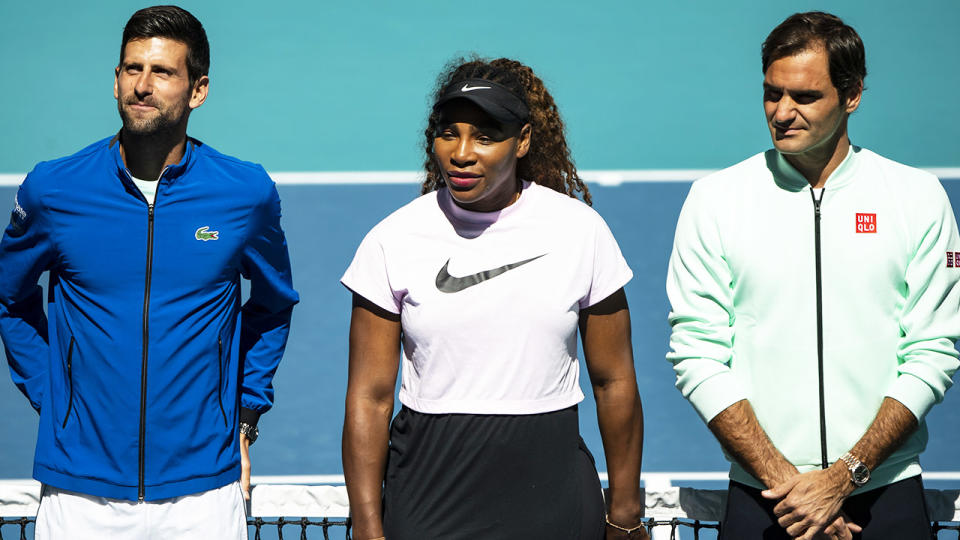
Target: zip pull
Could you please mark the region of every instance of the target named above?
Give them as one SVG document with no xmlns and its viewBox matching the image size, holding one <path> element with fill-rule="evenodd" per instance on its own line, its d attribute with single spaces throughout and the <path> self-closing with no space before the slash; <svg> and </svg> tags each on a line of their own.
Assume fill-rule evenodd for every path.
<svg viewBox="0 0 960 540">
<path fill-rule="evenodd" d="M 815 218 L 819 219 L 821 215 L 821 205 L 823 198 L 825 194 L 825 188 L 821 188 L 819 199 L 816 195 L 815 190 L 816 189 L 811 187 L 810 190 L 812 200 L 814 204 L 815 214 Z"/>
</svg>

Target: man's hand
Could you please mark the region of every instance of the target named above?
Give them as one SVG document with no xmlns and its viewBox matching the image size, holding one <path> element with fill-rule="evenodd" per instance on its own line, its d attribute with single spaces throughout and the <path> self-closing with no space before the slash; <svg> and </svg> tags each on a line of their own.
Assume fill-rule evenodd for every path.
<svg viewBox="0 0 960 540">
<path fill-rule="evenodd" d="M 841 512 L 841 514 L 824 532 L 814 536 L 815 540 L 852 540 L 853 534 L 862 532 L 862 528 L 851 521 L 845 513 Z"/>
<path fill-rule="evenodd" d="M 250 488 L 251 466 L 249 451 L 250 442 L 246 435 L 240 432 L 239 438 L 241 461 L 241 487 L 243 494 L 245 500 L 250 500 Z"/>
<path fill-rule="evenodd" d="M 827 538 L 848 538 L 845 528 L 859 533 L 859 527 L 852 523 L 843 522 L 844 528 L 837 522 L 844 500 L 855 488 L 849 479 L 847 470 L 836 465 L 824 470 L 817 470 L 797 475 L 761 493 L 764 498 L 772 500 L 783 499 L 773 508 L 779 524 L 791 537 L 807 540 L 824 537 L 821 533 L 825 534 Z"/>
</svg>

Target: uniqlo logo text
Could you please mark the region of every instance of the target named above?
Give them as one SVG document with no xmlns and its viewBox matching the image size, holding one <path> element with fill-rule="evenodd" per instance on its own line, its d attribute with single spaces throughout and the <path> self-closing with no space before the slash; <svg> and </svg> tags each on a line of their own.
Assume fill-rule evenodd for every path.
<svg viewBox="0 0 960 540">
<path fill-rule="evenodd" d="M 877 218 L 875 213 L 856 213 L 856 233 L 877 233 Z"/>
<path fill-rule="evenodd" d="M 960 268 L 960 252 L 956 252 L 948 251 L 946 254 L 946 268 Z"/>
</svg>

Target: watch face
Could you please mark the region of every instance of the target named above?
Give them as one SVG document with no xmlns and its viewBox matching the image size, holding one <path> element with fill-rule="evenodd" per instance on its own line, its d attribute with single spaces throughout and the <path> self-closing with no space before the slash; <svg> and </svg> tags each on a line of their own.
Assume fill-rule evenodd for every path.
<svg viewBox="0 0 960 540">
<path fill-rule="evenodd" d="M 854 483 L 858 486 L 863 486 L 869 481 L 870 475 L 869 469 L 863 464 L 859 464 L 851 469 L 852 478 Z"/>
</svg>

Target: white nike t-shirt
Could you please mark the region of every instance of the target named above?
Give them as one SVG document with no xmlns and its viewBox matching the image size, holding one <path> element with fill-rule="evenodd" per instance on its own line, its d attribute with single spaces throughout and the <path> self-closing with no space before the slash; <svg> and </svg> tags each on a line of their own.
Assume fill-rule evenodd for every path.
<svg viewBox="0 0 960 540">
<path fill-rule="evenodd" d="M 593 209 L 576 199 L 527 181 L 517 202 L 496 213 L 471 212 L 456 206 L 446 188 L 423 196 L 402 207 L 375 226 L 363 240 L 341 282 L 352 291 L 386 310 L 400 314 L 403 333 L 402 381 L 399 400 L 409 408 L 423 413 L 532 414 L 560 410 L 582 401 L 577 356 L 577 328 L 580 309 L 598 303 L 625 285 L 633 275 L 606 223 Z"/>
</svg>

